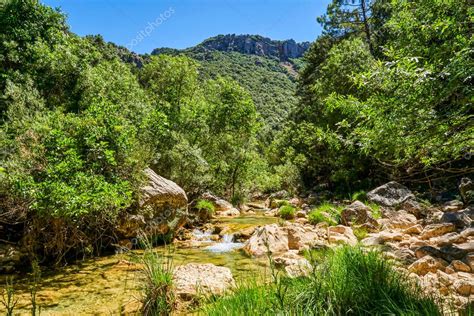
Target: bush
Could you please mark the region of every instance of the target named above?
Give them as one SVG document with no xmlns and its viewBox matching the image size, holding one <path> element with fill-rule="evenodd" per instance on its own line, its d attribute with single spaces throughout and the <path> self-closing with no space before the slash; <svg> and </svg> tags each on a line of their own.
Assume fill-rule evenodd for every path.
<svg viewBox="0 0 474 316">
<path fill-rule="evenodd" d="M 279 210 L 279 216 L 284 219 L 292 219 L 295 217 L 296 209 L 296 208 L 290 205 L 283 205 Z"/>
<path fill-rule="evenodd" d="M 210 215 L 211 215 L 215 212 L 215 208 L 212 202 L 205 200 L 199 200 L 196 205 L 196 209 L 197 209 L 200 211 L 205 211 Z"/>
<path fill-rule="evenodd" d="M 361 190 L 360 191 L 354 192 L 351 196 L 351 200 L 354 201 L 359 200 L 357 201 L 366 202 L 367 200 L 367 193 L 365 191 Z"/>
</svg>

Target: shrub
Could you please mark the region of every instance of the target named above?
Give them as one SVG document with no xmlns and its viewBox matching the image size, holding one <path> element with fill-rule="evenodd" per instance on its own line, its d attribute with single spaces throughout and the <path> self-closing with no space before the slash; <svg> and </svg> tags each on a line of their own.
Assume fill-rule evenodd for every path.
<svg viewBox="0 0 474 316">
<path fill-rule="evenodd" d="M 215 212 L 215 208 L 212 202 L 205 200 L 199 200 L 196 205 L 196 209 L 200 210 L 198 211 L 202 211 L 204 210 L 210 215 L 214 213 Z"/>
<path fill-rule="evenodd" d="M 351 196 L 351 200 L 354 201 L 358 200 L 359 201 L 363 202 L 367 201 L 367 193 L 365 191 L 361 190 L 360 191 L 354 192 Z"/>
<path fill-rule="evenodd" d="M 290 205 L 283 205 L 279 210 L 279 214 L 281 218 L 286 219 L 292 219 L 295 217 L 296 209 L 296 208 Z"/>
<path fill-rule="evenodd" d="M 325 222 L 329 224 L 331 226 L 333 226 L 337 224 L 330 216 L 328 216 L 321 211 L 317 209 L 315 209 L 308 214 L 308 219 L 311 224 L 315 225 L 321 222 Z"/>
</svg>

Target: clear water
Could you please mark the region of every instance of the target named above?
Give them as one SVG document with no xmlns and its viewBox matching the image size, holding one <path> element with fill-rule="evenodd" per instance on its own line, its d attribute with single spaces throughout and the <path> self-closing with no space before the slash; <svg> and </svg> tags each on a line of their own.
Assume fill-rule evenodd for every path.
<svg viewBox="0 0 474 316">
<path fill-rule="evenodd" d="M 86 260 L 54 270 L 43 270 L 36 301 L 41 307 L 41 315 L 116 315 L 122 312 L 131 313 L 139 309 L 140 287 L 140 266 L 131 260 L 133 256 L 140 255 L 142 251 L 133 251 L 128 254 L 117 254 Z M 157 247 L 155 250 L 171 257 L 175 266 L 190 263 L 210 263 L 220 266 L 228 267 L 232 272 L 237 282 L 267 274 L 268 268 L 266 259 L 258 260 L 247 257 L 241 251 L 242 244 L 233 241 L 233 232 L 253 226 L 264 225 L 276 222 L 277 218 L 258 216 L 241 216 L 243 217 L 218 219 L 215 224 L 227 226 L 229 233 L 217 242 L 210 242 L 210 232 L 194 231 L 196 235 L 203 239 L 196 247 L 188 248 L 177 245 L 171 253 L 163 247 Z M 15 274 L 13 281 L 18 301 L 15 315 L 29 315 L 30 299 L 28 277 Z M 0 294 L 6 281 L 6 276 L 0 276 Z M 0 315 L 5 313 L 4 307 L 0 303 Z"/>
</svg>

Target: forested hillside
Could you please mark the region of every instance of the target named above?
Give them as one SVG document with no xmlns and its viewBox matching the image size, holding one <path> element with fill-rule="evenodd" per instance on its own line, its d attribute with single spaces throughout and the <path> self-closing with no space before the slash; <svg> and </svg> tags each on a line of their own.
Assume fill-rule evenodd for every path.
<svg viewBox="0 0 474 316">
<path fill-rule="evenodd" d="M 279 50 L 278 42 L 266 50 L 262 49 L 258 55 L 254 50 L 245 50 L 244 46 L 235 45 L 232 49 L 228 49 L 228 44 L 225 40 L 227 36 L 219 36 L 205 41 L 201 44 L 185 50 L 163 49 L 155 49 L 152 54 L 186 55 L 200 62 L 200 76 L 207 79 L 219 76 L 232 78 L 242 86 L 250 93 L 260 115 L 263 125 L 259 138 L 267 144 L 272 140 L 276 131 L 282 128 L 290 111 L 294 109 L 297 102 L 296 93 L 297 69 L 302 66 L 301 52 L 306 50 L 307 44 L 299 48 L 299 54 L 295 53 L 296 59 L 285 55 L 282 60 L 277 54 Z M 273 42 L 262 37 L 253 37 L 252 42 L 257 42 L 252 47 L 266 44 L 270 46 Z M 247 39 L 252 36 L 241 36 Z"/>
</svg>

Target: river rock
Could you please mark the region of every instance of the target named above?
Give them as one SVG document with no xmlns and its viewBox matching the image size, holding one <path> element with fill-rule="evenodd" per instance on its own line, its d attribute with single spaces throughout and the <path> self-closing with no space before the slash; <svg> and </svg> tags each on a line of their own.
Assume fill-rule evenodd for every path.
<svg viewBox="0 0 474 316">
<path fill-rule="evenodd" d="M 444 270 L 447 265 L 447 263 L 437 258 L 434 258 L 428 255 L 427 255 L 417 260 L 408 267 L 409 271 L 417 274 L 418 275 L 424 275 L 428 273 L 429 272 L 436 273 L 437 270 Z"/>
<path fill-rule="evenodd" d="M 455 228 L 461 229 L 472 226 L 474 221 L 474 208 L 470 207 L 464 210 L 455 212 L 446 212 L 441 216 L 440 221 L 440 222 L 445 223 L 449 223 L 453 224 L 457 227 Z"/>
<path fill-rule="evenodd" d="M 308 260 L 300 256 L 294 251 L 290 251 L 282 255 L 278 256 L 273 259 L 277 267 L 283 267 L 285 270 L 288 276 L 292 277 L 307 276 L 312 271 L 312 267 Z"/>
<path fill-rule="evenodd" d="M 404 202 L 410 200 L 415 200 L 415 197 L 411 191 L 406 187 L 394 181 L 392 181 L 381 186 L 367 193 L 367 197 L 370 201 L 386 207 L 393 207 L 400 206 Z"/>
<path fill-rule="evenodd" d="M 174 268 L 173 275 L 173 283 L 175 287 L 175 293 L 180 299 L 188 301 L 197 298 L 198 296 L 221 295 L 235 287 L 235 281 L 229 268 L 217 266 L 210 264 L 202 264 L 191 263 Z"/>
<path fill-rule="evenodd" d="M 455 231 L 455 227 L 454 224 L 450 223 L 442 223 L 438 224 L 433 224 L 425 226 L 420 236 L 421 239 L 429 239 L 435 237 L 436 237 Z"/>
<path fill-rule="evenodd" d="M 351 228 L 346 226 L 340 225 L 336 225 L 338 226 L 334 226 L 328 227 L 328 239 L 330 243 L 337 244 L 348 244 L 352 246 L 356 245 L 357 243 L 357 239 L 353 232 Z"/>
<path fill-rule="evenodd" d="M 139 203 L 139 207 L 134 214 L 128 212 L 121 215 L 118 222 L 117 231 L 123 238 L 132 238 L 137 237 L 140 233 L 144 233 L 148 236 L 171 235 L 179 228 L 185 224 L 187 213 L 187 204 L 188 200 L 185 191 L 175 183 L 158 175 L 152 170 L 148 168 L 145 171 L 148 181 L 141 191 L 141 197 Z"/>
<path fill-rule="evenodd" d="M 356 201 L 342 210 L 341 215 L 341 223 L 344 225 L 349 226 L 352 224 L 364 224 L 368 223 L 374 226 L 378 225 L 377 221 L 372 217 L 372 209 L 360 201 Z"/>
<path fill-rule="evenodd" d="M 259 257 L 265 255 L 269 252 L 273 254 L 283 253 L 289 251 L 288 243 L 288 239 L 287 232 L 276 224 L 272 224 L 261 227 L 258 227 L 250 238 L 245 244 L 243 248 L 244 252 L 252 256 Z"/>
<path fill-rule="evenodd" d="M 285 226 L 282 229 L 286 230 L 288 238 L 288 245 L 289 249 L 293 249 L 300 250 L 311 248 L 313 244 L 324 241 L 326 234 L 324 230 L 318 229 L 311 225 L 303 225 L 296 223 L 290 223 Z"/>
</svg>

